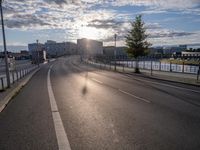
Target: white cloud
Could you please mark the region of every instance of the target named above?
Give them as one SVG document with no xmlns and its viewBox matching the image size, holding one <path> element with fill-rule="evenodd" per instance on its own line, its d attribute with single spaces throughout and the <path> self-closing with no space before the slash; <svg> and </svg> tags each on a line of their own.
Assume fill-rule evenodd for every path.
<svg viewBox="0 0 200 150">
<path fill-rule="evenodd" d="M 118 7 L 123 6 L 146 6 L 144 11 L 140 12 L 144 14 L 161 13 L 165 13 L 170 9 L 178 11 L 181 11 L 181 13 L 190 13 L 200 15 L 200 12 L 198 8 L 195 8 L 200 4 L 200 0 L 131 0 L 106 0 L 108 1 L 102 0 L 10 0 L 4 2 L 5 10 L 5 20 L 7 27 L 16 30 L 34 30 L 41 31 L 40 36 L 44 38 L 51 38 L 52 34 L 48 33 L 51 29 L 55 30 L 58 29 L 62 32 L 54 33 L 56 38 L 62 40 L 61 35 L 65 37 L 62 39 L 70 39 L 81 38 L 83 35 L 83 31 L 84 29 L 88 30 L 88 28 L 95 28 L 94 32 L 98 34 L 97 38 L 104 41 L 108 44 L 112 44 L 114 34 L 117 33 L 119 37 L 119 45 L 123 44 L 123 38 L 130 26 L 128 22 L 130 20 L 131 12 L 120 14 L 115 10 L 108 7 L 110 5 Z M 195 35 L 182 31 L 172 31 L 165 29 L 161 29 L 161 25 L 155 23 L 153 24 L 147 24 L 148 32 L 152 35 L 150 40 L 154 43 L 158 43 L 163 39 L 168 38 L 170 39 L 175 37 L 178 39 L 184 36 L 191 37 L 191 42 L 195 40 Z M 176 40 L 174 40 L 167 40 L 172 42 Z M 101 5 L 101 8 L 96 6 Z"/>
</svg>

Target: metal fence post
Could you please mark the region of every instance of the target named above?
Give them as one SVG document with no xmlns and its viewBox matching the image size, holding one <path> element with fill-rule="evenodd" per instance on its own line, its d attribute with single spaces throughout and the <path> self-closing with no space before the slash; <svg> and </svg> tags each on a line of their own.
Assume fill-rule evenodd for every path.
<svg viewBox="0 0 200 150">
<path fill-rule="evenodd" d="M 151 62 L 151 77 L 152 75 L 152 69 L 153 71 L 152 64 L 152 59 Z"/>
<path fill-rule="evenodd" d="M 111 69 L 111 59 L 110 61 L 110 71 Z"/>
<path fill-rule="evenodd" d="M 159 61 L 159 71 L 161 71 L 161 61 Z"/>
<path fill-rule="evenodd" d="M 200 69 L 200 62 L 199 64 L 199 68 L 197 72 L 197 83 L 199 81 Z"/>
<path fill-rule="evenodd" d="M 19 78 L 18 74 L 18 71 L 16 71 L 17 78 L 17 82 Z"/>
<path fill-rule="evenodd" d="M 185 64 L 183 60 L 182 69 L 183 74 L 184 72 L 184 66 Z"/>
<path fill-rule="evenodd" d="M 1 78 L 2 90 L 4 90 L 4 86 L 3 77 Z"/>
<path fill-rule="evenodd" d="M 172 72 L 172 64 L 170 60 L 170 72 Z"/>
<path fill-rule="evenodd" d="M 12 71 L 12 75 L 13 83 L 15 82 L 14 77 L 14 71 Z"/>
</svg>

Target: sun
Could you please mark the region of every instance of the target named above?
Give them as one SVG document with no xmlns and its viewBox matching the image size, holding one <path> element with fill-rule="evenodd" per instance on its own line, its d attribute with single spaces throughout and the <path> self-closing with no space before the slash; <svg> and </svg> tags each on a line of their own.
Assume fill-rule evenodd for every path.
<svg viewBox="0 0 200 150">
<path fill-rule="evenodd" d="M 96 39 L 94 40 L 96 40 L 100 38 L 101 32 L 97 29 L 93 27 L 80 27 L 80 28 L 78 32 L 80 38 Z"/>
</svg>

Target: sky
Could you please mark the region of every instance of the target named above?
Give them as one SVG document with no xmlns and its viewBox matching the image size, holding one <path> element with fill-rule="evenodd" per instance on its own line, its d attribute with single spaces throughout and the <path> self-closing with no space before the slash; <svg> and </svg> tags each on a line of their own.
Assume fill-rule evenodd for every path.
<svg viewBox="0 0 200 150">
<path fill-rule="evenodd" d="M 67 41 L 76 42 L 76 39 L 83 38 L 95 39 L 103 42 L 105 46 L 114 45 L 114 34 L 117 34 L 117 46 L 125 46 L 125 36 L 130 29 L 130 22 L 134 21 L 136 15 L 142 14 L 148 36 L 148 41 L 154 45 L 152 46 L 172 45 L 187 44 L 200 45 L 200 0 L 4 0 L 3 5 L 6 33 L 7 44 L 10 49 L 18 49 L 27 48 L 27 43 L 34 43 L 38 39 L 42 44 L 47 40 L 54 40 L 58 42 L 62 42 Z M 2 36 L 0 36 L 0 45 L 2 45 Z"/>
</svg>

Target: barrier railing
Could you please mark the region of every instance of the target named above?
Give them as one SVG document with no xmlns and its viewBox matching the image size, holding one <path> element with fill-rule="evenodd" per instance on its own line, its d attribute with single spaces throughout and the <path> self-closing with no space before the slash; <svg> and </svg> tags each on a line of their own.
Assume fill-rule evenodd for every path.
<svg viewBox="0 0 200 150">
<path fill-rule="evenodd" d="M 196 74 L 196 79 L 197 83 L 199 81 L 200 71 L 200 66 L 183 65 L 175 64 L 170 64 L 153 61 L 139 61 L 138 64 L 139 68 L 143 70 L 147 70 L 150 71 L 151 75 L 153 74 L 153 71 L 162 72 L 170 72 L 182 74 L 189 74 L 195 77 Z M 87 63 L 91 64 L 101 69 L 115 70 L 115 64 L 117 69 L 117 70 L 122 71 L 124 72 L 125 70 L 128 71 L 134 71 L 134 69 L 136 66 L 136 62 L 134 61 L 117 61 L 116 63 L 111 61 L 107 62 L 98 62 L 91 60 L 85 59 L 84 62 Z"/>
<path fill-rule="evenodd" d="M 16 70 L 10 71 L 10 78 L 11 84 L 13 84 L 24 77 L 32 71 L 38 67 L 36 66 L 32 66 L 32 67 L 20 69 L 21 70 Z M 0 91 L 4 91 L 7 87 L 7 83 L 6 76 L 4 75 L 0 75 Z"/>
</svg>

